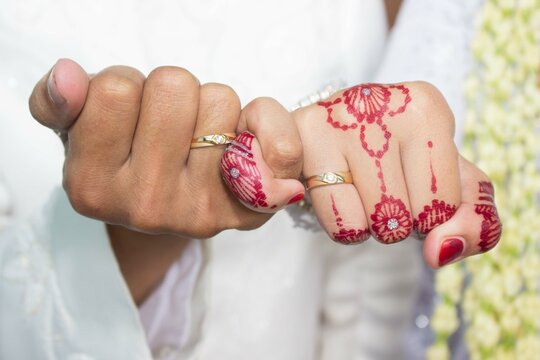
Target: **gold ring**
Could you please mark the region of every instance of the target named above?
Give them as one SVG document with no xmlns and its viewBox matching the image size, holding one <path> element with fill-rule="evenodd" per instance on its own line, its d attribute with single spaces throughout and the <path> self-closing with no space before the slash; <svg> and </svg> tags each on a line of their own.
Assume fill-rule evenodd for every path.
<svg viewBox="0 0 540 360">
<path fill-rule="evenodd" d="M 192 139 L 191 145 L 191 149 L 204 147 L 208 147 L 220 145 L 225 145 L 231 143 L 236 137 L 236 133 L 223 133 L 219 134 L 211 134 Z"/>
<path fill-rule="evenodd" d="M 306 184 L 306 189 L 310 190 L 317 187 L 330 185 L 341 184 L 352 184 L 353 182 L 352 175 L 350 171 L 340 171 L 338 172 L 325 172 L 319 175 L 310 176 L 305 180 Z"/>
</svg>

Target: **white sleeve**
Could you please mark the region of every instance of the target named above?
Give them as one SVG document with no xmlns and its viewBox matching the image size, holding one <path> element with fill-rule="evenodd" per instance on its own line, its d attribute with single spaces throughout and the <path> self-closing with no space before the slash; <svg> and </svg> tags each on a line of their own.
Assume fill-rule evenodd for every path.
<svg viewBox="0 0 540 360">
<path fill-rule="evenodd" d="M 437 86 L 445 97 L 456 118 L 456 142 L 460 144 L 462 135 L 464 106 L 463 89 L 463 82 L 471 64 L 469 45 L 474 30 L 475 18 L 484 0 L 406 0 L 403 4 L 388 43 L 384 58 L 377 72 L 376 81 L 386 83 L 421 80 L 430 82 Z"/>
<path fill-rule="evenodd" d="M 0 234 L 0 359 L 151 359 L 150 354 L 136 308 L 120 272 L 109 242 L 103 223 L 83 217 L 74 212 L 62 189 L 57 189 L 46 206 L 27 221 L 16 224 Z"/>
<path fill-rule="evenodd" d="M 200 240 L 191 240 L 182 253 L 180 257 L 168 270 L 162 282 L 152 293 L 139 308 L 140 317 L 154 358 L 159 360 L 178 359 L 183 355 L 181 351 L 185 351 L 185 354 L 190 354 L 190 349 L 186 349 L 186 345 L 190 337 L 198 337 L 198 326 L 200 322 L 197 318 L 197 311 L 193 311 L 195 306 L 200 309 L 201 304 L 205 304 L 204 297 L 197 294 L 196 287 L 204 262 L 204 250 Z M 198 299 L 192 304 L 193 297 Z"/>
</svg>

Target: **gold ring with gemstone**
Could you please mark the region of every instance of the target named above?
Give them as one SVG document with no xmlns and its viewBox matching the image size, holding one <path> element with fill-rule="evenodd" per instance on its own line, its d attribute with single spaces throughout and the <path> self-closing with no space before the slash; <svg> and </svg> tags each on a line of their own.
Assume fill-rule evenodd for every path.
<svg viewBox="0 0 540 360">
<path fill-rule="evenodd" d="M 325 172 L 321 174 L 308 177 L 305 181 L 307 191 L 317 187 L 330 185 L 343 184 L 352 184 L 353 182 L 352 175 L 350 171 L 340 171 L 336 172 Z"/>
<path fill-rule="evenodd" d="M 231 143 L 236 137 L 236 133 L 221 133 L 219 134 L 212 134 L 206 135 L 192 139 L 191 145 L 191 149 L 204 147 L 208 147 L 220 145 L 225 145 Z"/>
</svg>

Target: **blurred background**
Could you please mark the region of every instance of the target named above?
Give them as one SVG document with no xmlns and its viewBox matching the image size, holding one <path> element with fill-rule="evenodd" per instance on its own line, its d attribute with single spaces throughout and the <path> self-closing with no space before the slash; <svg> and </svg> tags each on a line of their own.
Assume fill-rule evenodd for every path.
<svg viewBox="0 0 540 360">
<path fill-rule="evenodd" d="M 501 242 L 493 251 L 439 271 L 436 278 L 439 301 L 432 320 L 432 325 L 437 333 L 436 345 L 430 350 L 433 359 L 448 357 L 446 344 L 459 326 L 458 317 L 465 326 L 465 342 L 471 359 L 540 359 L 540 175 L 540 1 L 485 1 L 476 20 L 475 34 L 470 45 L 473 64 L 464 84 L 466 103 L 464 138 L 462 149 L 464 156 L 479 165 L 494 181 L 496 201 L 503 226 Z"/>
</svg>

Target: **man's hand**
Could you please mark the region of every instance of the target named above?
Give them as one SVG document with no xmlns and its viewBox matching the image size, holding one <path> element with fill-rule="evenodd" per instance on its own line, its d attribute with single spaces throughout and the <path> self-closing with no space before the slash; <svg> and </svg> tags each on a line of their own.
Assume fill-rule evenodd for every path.
<svg viewBox="0 0 540 360">
<path fill-rule="evenodd" d="M 83 215 L 151 234 L 171 234 L 197 238 L 208 238 L 225 229 L 252 229 L 261 226 L 271 216 L 246 210 L 225 188 L 219 172 L 219 162 L 225 146 L 217 146 L 190 150 L 191 140 L 204 135 L 236 132 L 240 115 L 240 103 L 236 94 L 230 87 L 218 84 L 200 84 L 194 76 L 184 69 L 173 67 L 162 67 L 151 72 L 147 78 L 136 69 L 120 66 L 107 68 L 91 78 L 74 61 L 62 60 L 37 85 L 30 99 L 30 108 L 34 117 L 47 127 L 67 133 L 64 186 L 74 208 Z M 302 147 L 294 123 L 288 118 L 270 114 L 250 121 L 247 126 L 261 139 L 263 155 L 268 158 L 271 171 L 281 178 L 298 178 L 302 161 Z M 275 206 L 271 213 L 284 206 L 290 198 L 304 191 L 301 183 L 295 180 L 272 179 L 268 186 L 280 191 L 268 191 L 268 196 L 276 192 L 281 197 L 268 200 Z M 279 137 L 267 126 L 271 122 L 279 131 Z"/>
<path fill-rule="evenodd" d="M 64 187 L 74 209 L 83 215 L 105 221 L 122 270 L 136 300 L 141 300 L 159 280 L 170 264 L 180 253 L 184 245 L 180 238 L 208 238 L 225 229 L 254 229 L 265 223 L 272 215 L 254 212 L 243 207 L 224 185 L 218 167 L 225 145 L 190 149 L 192 139 L 205 135 L 237 132 L 241 110 L 239 99 L 231 88 L 218 84 L 201 84 L 188 70 L 175 67 L 159 67 L 146 77 L 135 69 L 123 66 L 113 66 L 90 77 L 75 61 L 61 60 L 37 84 L 30 98 L 30 113 L 43 125 L 62 133 L 66 150 L 64 169 Z M 290 199 L 304 193 L 303 185 L 297 180 L 302 167 L 302 146 L 296 127 L 289 115 L 265 113 L 242 123 L 261 140 L 261 152 L 269 161 L 267 171 L 272 174 L 266 183 L 268 212 L 274 212 L 285 206 Z M 255 108 L 265 108 L 265 100 L 255 103 Z M 280 131 L 273 132 L 270 123 Z"/>
</svg>

